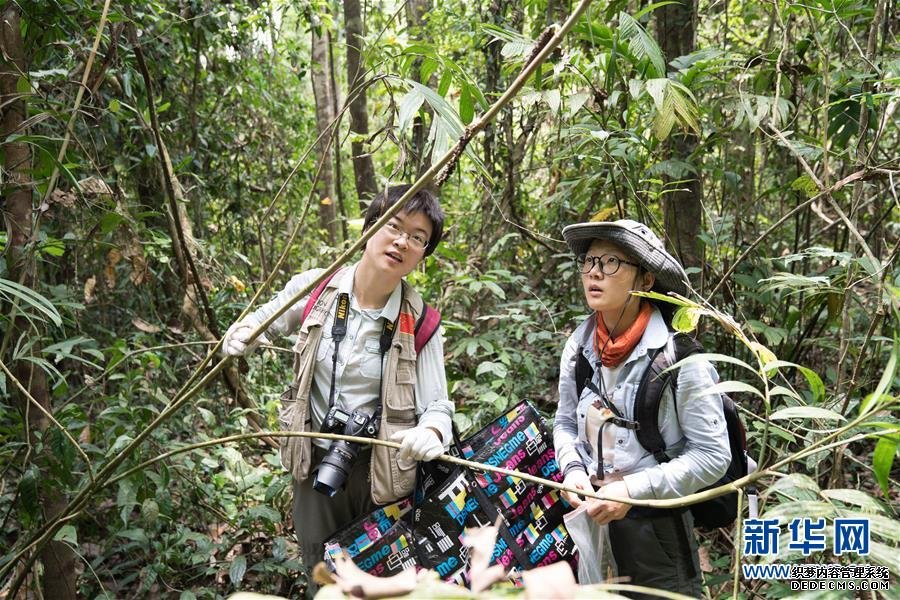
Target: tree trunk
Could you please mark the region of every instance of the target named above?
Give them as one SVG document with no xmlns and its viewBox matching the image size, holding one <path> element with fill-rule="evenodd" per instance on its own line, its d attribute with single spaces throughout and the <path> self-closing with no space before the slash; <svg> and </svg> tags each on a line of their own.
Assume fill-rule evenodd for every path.
<svg viewBox="0 0 900 600">
<path fill-rule="evenodd" d="M 366 145 L 363 139 L 369 135 L 366 91 L 357 88 L 363 81 L 364 66 L 361 56 L 363 41 L 363 25 L 359 0 L 343 0 L 347 51 L 346 52 L 348 92 L 349 104 L 352 163 L 354 171 L 354 178 L 360 212 L 364 211 L 368 203 L 378 191 L 373 162 L 371 155 L 367 153 Z"/>
<path fill-rule="evenodd" d="M 675 185 L 676 191 L 667 193 L 663 204 L 665 232 L 670 244 L 685 267 L 703 267 L 703 254 L 699 236 L 702 219 L 702 184 L 696 173 L 690 173 L 680 178 L 667 177 L 667 183 Z M 658 39 L 667 61 L 688 54 L 694 50 L 697 12 L 696 0 L 681 0 L 661 7 L 656 11 Z M 673 135 L 666 144 L 667 157 L 688 163 L 697 143 L 696 135 L 679 133 Z M 700 281 L 692 275 L 695 285 Z"/>
<path fill-rule="evenodd" d="M 428 129 L 433 118 L 433 111 L 427 102 L 422 105 L 422 110 L 415 117 L 413 121 L 411 149 L 410 154 L 416 178 L 427 171 L 431 164 L 430 157 L 426 154 Z M 431 11 L 431 0 L 408 0 L 405 4 L 410 39 L 428 41 L 428 35 L 424 32 L 425 22 L 425 15 Z M 420 74 L 421 58 L 414 60 L 411 78 L 431 88 L 437 87 L 433 73 L 428 81 L 422 81 Z M 427 120 L 420 116 L 421 112 L 425 112 L 428 116 Z"/>
<path fill-rule="evenodd" d="M 316 154 L 321 166 L 320 175 L 316 190 L 319 201 L 319 209 L 320 227 L 326 232 L 328 244 L 336 248 L 338 241 L 338 227 L 335 208 L 334 167 L 333 156 L 330 150 L 332 141 L 332 125 L 334 121 L 334 102 L 330 82 L 331 69 L 329 47 L 331 40 L 330 31 L 321 26 L 321 35 L 314 29 L 312 35 L 312 60 L 311 77 L 316 109 L 316 129 L 321 138 L 316 147 Z"/>
<path fill-rule="evenodd" d="M 10 277 L 33 290 L 38 282 L 36 261 L 27 246 L 32 240 L 33 217 L 30 148 L 26 143 L 13 141 L 4 143 L 4 163 L 5 179 L 4 216 L 9 234 L 7 254 L 7 266 Z M 17 84 L 22 73 L 28 74 L 20 23 L 21 17 L 17 4 L 11 2 L 4 5 L 0 27 L 0 105 L 2 109 L 2 139 L 19 132 L 26 117 L 25 103 L 18 91 Z M 53 540 L 41 551 L 40 558 L 43 564 L 42 591 L 44 598 L 64 599 L 76 597 L 75 554 L 67 544 Z M 49 452 L 53 445 L 45 444 L 45 455 L 36 457 L 42 468 L 40 495 L 40 508 L 45 522 L 54 519 L 61 513 L 67 502 L 60 488 L 46 469 L 46 463 L 55 459 Z M 47 378 L 42 368 L 31 362 L 20 359 L 12 364 L 14 375 L 27 389 L 30 395 L 49 413 L 52 409 Z M 28 435 L 32 443 L 34 432 L 45 432 L 51 423 L 23 394 L 19 399 L 21 411 L 27 415 Z M 31 324 L 24 317 L 18 315 L 7 334 L 11 339 L 27 336 Z M 31 346 L 31 355 L 41 355 L 42 346 L 37 338 Z M 38 338 L 40 331 L 33 334 Z M 13 347 L 20 345 L 14 341 Z"/>
</svg>

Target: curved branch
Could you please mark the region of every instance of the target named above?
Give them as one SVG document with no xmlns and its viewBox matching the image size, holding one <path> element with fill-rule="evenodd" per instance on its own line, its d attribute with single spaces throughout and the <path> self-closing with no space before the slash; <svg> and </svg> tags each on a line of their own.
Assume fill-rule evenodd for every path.
<svg viewBox="0 0 900 600">
<path fill-rule="evenodd" d="M 221 339 L 194 374 L 165 410 L 114 458 L 97 473 L 96 480 L 82 489 L 57 518 L 38 528 L 24 545 L 26 548 L 34 546 L 39 548 L 48 542 L 59 528 L 61 521 L 85 505 L 94 492 L 107 482 L 117 467 L 167 418 L 196 394 L 231 361 L 231 357 L 224 358 L 194 384 L 190 387 L 221 346 Z M 292 305 L 310 293 L 312 289 L 346 262 L 391 218 L 405 206 L 406 202 L 432 181 L 438 172 L 447 164 L 463 141 L 459 141 L 413 183 L 408 191 L 348 249 L 342 254 L 312 282 L 253 332 L 249 341 L 255 340 L 276 319 Z M 590 4 L 592 0 L 581 0 L 574 10 L 549 41 L 523 70 L 502 96 L 480 117 L 470 127 L 473 136 L 484 129 L 500 110 L 512 100 L 539 66 L 559 44 Z M 10 588 L 12 597 L 16 594 L 36 559 L 34 552 L 26 561 Z M 0 580 L 8 576 L 22 558 L 24 550 L 20 550 L 15 557 L 0 568 Z"/>
</svg>

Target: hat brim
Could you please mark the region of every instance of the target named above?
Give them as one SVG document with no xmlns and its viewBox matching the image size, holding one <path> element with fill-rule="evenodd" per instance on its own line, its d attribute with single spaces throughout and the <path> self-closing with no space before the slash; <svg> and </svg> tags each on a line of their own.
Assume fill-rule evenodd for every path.
<svg viewBox="0 0 900 600">
<path fill-rule="evenodd" d="M 593 240 L 606 240 L 620 247 L 646 270 L 654 274 L 656 281 L 653 289 L 662 293 L 674 292 L 684 296 L 688 294 L 689 285 L 686 274 L 678 260 L 664 250 L 651 244 L 639 234 L 614 222 L 586 222 L 567 226 L 563 230 L 563 236 L 575 256 L 586 253 Z"/>
</svg>

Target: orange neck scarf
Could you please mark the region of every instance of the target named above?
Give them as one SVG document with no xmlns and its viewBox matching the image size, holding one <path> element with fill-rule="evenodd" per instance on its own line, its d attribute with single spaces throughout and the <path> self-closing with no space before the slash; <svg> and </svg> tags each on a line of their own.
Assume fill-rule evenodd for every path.
<svg viewBox="0 0 900 600">
<path fill-rule="evenodd" d="M 601 314 L 597 313 L 597 324 L 594 337 L 594 348 L 596 355 L 600 357 L 602 365 L 608 367 L 617 367 L 627 358 L 643 335 L 651 317 L 652 309 L 649 302 L 642 301 L 639 312 L 635 320 L 626 331 L 622 332 L 615 339 L 611 338 L 609 332 Z"/>
</svg>

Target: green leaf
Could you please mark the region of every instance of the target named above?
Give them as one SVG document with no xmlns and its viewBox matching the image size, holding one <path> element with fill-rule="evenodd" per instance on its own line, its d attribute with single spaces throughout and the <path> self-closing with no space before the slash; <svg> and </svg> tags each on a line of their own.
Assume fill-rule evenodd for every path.
<svg viewBox="0 0 900 600">
<path fill-rule="evenodd" d="M 156 156 L 157 150 L 157 146 L 154 144 L 149 144 L 149 143 L 145 145 L 145 151 L 148 157 L 152 158 Z"/>
<path fill-rule="evenodd" d="M 470 88 L 468 85 L 464 85 L 461 90 L 459 104 L 459 115 L 462 123 L 468 125 L 474 119 L 474 106 L 471 95 Z"/>
<path fill-rule="evenodd" d="M 875 562 L 888 567 L 892 574 L 900 572 L 900 553 L 897 552 L 897 548 L 881 543 L 875 541 L 871 541 L 869 558 Z M 897 540 L 893 540 L 895 544 Z"/>
<path fill-rule="evenodd" d="M 769 396 L 787 396 L 796 400 L 802 402 L 803 400 L 799 394 L 792 390 L 788 388 L 781 386 L 773 386 L 769 391 Z"/>
<path fill-rule="evenodd" d="M 783 492 L 801 490 L 812 491 L 818 494 L 820 489 L 816 481 L 809 476 L 801 473 L 792 473 L 780 478 L 766 490 L 766 494 L 774 492 Z"/>
<path fill-rule="evenodd" d="M 554 88 L 544 91 L 543 98 L 550 108 L 553 114 L 558 114 L 561 104 L 561 97 L 559 89 Z"/>
<path fill-rule="evenodd" d="M 860 490 L 846 489 L 830 489 L 822 490 L 821 495 L 829 499 L 836 500 L 848 504 L 859 506 L 871 512 L 884 512 L 884 508 L 878 501 L 868 494 Z"/>
<path fill-rule="evenodd" d="M 229 577 L 233 585 L 237 587 L 243 579 L 247 569 L 246 557 L 243 555 L 238 555 L 233 561 L 229 570 Z"/>
<path fill-rule="evenodd" d="M 866 414 L 870 406 L 876 406 L 880 403 L 876 401 L 881 399 L 889 389 L 894 379 L 894 374 L 897 367 L 898 348 L 898 340 L 895 339 L 894 347 L 884 371 L 875 391 L 871 394 L 867 395 L 860 404 L 859 411 L 860 415 Z"/>
<path fill-rule="evenodd" d="M 776 411 L 769 416 L 770 420 L 783 420 L 795 418 L 804 419 L 831 420 L 844 421 L 847 420 L 841 415 L 831 410 L 820 407 L 810 406 L 798 406 L 783 408 Z"/>
<path fill-rule="evenodd" d="M 623 12 L 618 14 L 620 34 L 628 41 L 630 51 L 639 59 L 648 59 L 652 68 L 653 74 L 659 77 L 665 76 L 666 72 L 664 56 L 656 42 L 633 17 Z"/>
<path fill-rule="evenodd" d="M 109 101 L 108 107 L 110 111 L 111 112 L 115 114 L 119 112 L 120 108 L 120 101 L 114 98 Z"/>
<path fill-rule="evenodd" d="M 808 174 L 804 174 L 794 180 L 791 184 L 790 189 L 794 191 L 802 192 L 807 198 L 811 198 L 815 196 L 819 193 L 819 188 Z"/>
<path fill-rule="evenodd" d="M 439 81 L 437 92 L 438 95 L 443 98 L 447 93 L 452 82 L 452 71 L 449 69 L 445 69 Z"/>
<path fill-rule="evenodd" d="M 760 391 L 754 387 L 744 382 L 736 381 L 732 380 L 718 383 L 704 391 L 707 394 L 727 394 L 739 392 L 740 393 L 750 393 L 760 397 L 764 397 Z"/>
<path fill-rule="evenodd" d="M 77 529 L 72 525 L 68 524 L 63 526 L 54 536 L 54 541 L 61 541 L 77 547 Z"/>
<path fill-rule="evenodd" d="M 116 535 L 142 544 L 149 544 L 149 540 L 144 529 L 137 528 L 118 531 Z"/>
<path fill-rule="evenodd" d="M 636 20 L 640 20 L 644 15 L 657 9 L 663 6 L 671 4 L 677 4 L 681 3 L 677 0 L 668 0 L 664 1 L 653 3 L 645 7 L 633 15 Z"/>
<path fill-rule="evenodd" d="M 873 467 L 876 478 L 882 491 L 886 498 L 890 496 L 890 484 L 889 477 L 896 454 L 898 444 L 896 439 L 885 437 L 881 437 L 877 443 L 873 455 Z"/>
<path fill-rule="evenodd" d="M 63 256 L 65 252 L 65 245 L 63 241 L 55 238 L 48 238 L 41 246 L 41 251 L 50 256 L 59 257 Z"/>
<path fill-rule="evenodd" d="M 11 300 L 15 298 L 29 306 L 48 318 L 57 326 L 62 326 L 62 318 L 54 306 L 48 299 L 27 287 L 10 280 L 0 278 L 0 295 L 6 299 Z"/>
<path fill-rule="evenodd" d="M 737 365 L 754 373 L 758 373 L 756 369 L 747 363 L 729 355 L 714 353 L 697 353 L 689 356 L 670 367 L 671 370 L 689 364 L 700 362 L 723 362 Z"/>
<path fill-rule="evenodd" d="M 129 516 L 133 507 L 137 504 L 137 493 L 131 480 L 123 479 L 119 483 L 116 503 L 120 510 L 120 514 L 123 524 L 127 524 Z"/>
<path fill-rule="evenodd" d="M 566 117 L 569 118 L 573 117 L 586 103 L 591 97 L 589 93 L 585 92 L 581 92 L 570 95 L 567 99 L 567 112 Z"/>
<path fill-rule="evenodd" d="M 247 516 L 251 518 L 259 518 L 271 524 L 276 524 L 282 522 L 281 514 L 277 511 L 269 506 L 259 505 L 252 508 L 247 512 Z"/>
<path fill-rule="evenodd" d="M 813 500 L 802 500 L 796 501 L 783 502 L 765 511 L 764 518 L 778 518 L 783 523 L 788 522 L 794 518 L 811 517 L 809 518 L 828 517 L 834 515 L 834 510 L 833 506 L 825 502 Z"/>
<path fill-rule="evenodd" d="M 401 100 L 399 108 L 398 125 L 401 132 L 405 130 L 412 121 L 423 103 L 425 99 L 424 95 L 417 89 L 410 89 L 407 93 Z"/>
<path fill-rule="evenodd" d="M 656 292 L 632 292 L 632 295 L 665 302 L 679 306 L 700 308 L 698 305 L 688 300 L 683 299 Z"/>
<path fill-rule="evenodd" d="M 887 540 L 894 542 L 900 538 L 900 522 L 893 518 L 879 514 L 865 513 L 853 513 L 846 516 L 865 518 L 869 520 L 871 532 Z"/>
<path fill-rule="evenodd" d="M 803 374 L 807 381 L 813 394 L 814 401 L 818 401 L 825 397 L 825 386 L 818 374 L 814 371 L 808 368 L 792 362 L 780 360 L 775 360 L 765 364 L 765 370 L 768 375 L 771 371 L 785 367 L 795 368 Z"/>
<path fill-rule="evenodd" d="M 680 307 L 675 313 L 672 319 L 672 327 L 677 331 L 686 333 L 695 330 L 700 318 L 703 313 L 702 309 L 691 307 Z"/>
</svg>

